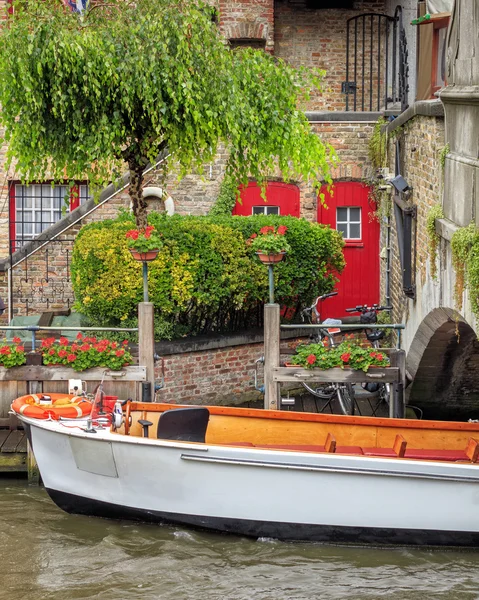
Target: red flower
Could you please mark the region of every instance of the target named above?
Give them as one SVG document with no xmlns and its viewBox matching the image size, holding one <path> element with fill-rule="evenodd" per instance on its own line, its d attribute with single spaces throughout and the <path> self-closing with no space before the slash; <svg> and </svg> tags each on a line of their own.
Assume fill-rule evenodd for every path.
<svg viewBox="0 0 479 600">
<path fill-rule="evenodd" d="M 266 235 L 270 233 L 274 233 L 275 231 L 274 227 L 272 226 L 265 226 L 260 229 L 260 233 L 264 235 Z"/>
<path fill-rule="evenodd" d="M 68 352 L 64 349 L 62 349 L 58 351 L 58 356 L 63 358 L 64 357 L 68 355 Z"/>
<path fill-rule="evenodd" d="M 278 227 L 277 233 L 280 235 L 284 235 L 286 232 L 288 228 L 286 226 L 282 225 Z"/>
<path fill-rule="evenodd" d="M 68 362 L 72 362 L 76 360 L 76 358 L 77 358 L 75 354 L 69 354 L 67 357 Z"/>
<path fill-rule="evenodd" d="M 370 355 L 370 357 L 375 359 L 376 357 L 377 359 L 377 356 L 376 352 L 371 352 Z"/>
<path fill-rule="evenodd" d="M 310 354 L 306 359 L 306 361 L 309 363 L 307 364 L 313 365 L 316 361 L 316 356 L 314 354 Z"/>
<path fill-rule="evenodd" d="M 56 353 L 54 349 L 53 348 L 49 350 L 48 354 L 52 356 Z"/>
<path fill-rule="evenodd" d="M 79 340 L 83 339 L 83 334 L 80 332 L 79 332 L 76 337 L 76 339 L 80 339 Z"/>
<path fill-rule="evenodd" d="M 4 346 L 0 348 L 0 354 L 5 355 L 9 355 L 10 353 L 10 348 L 8 346 Z"/>
<path fill-rule="evenodd" d="M 47 338 L 41 341 L 41 347 L 46 348 L 48 348 L 52 346 L 55 340 L 54 338 Z"/>
<path fill-rule="evenodd" d="M 124 340 L 122 343 L 123 346 L 127 346 L 128 344 L 128 340 Z"/>
<path fill-rule="evenodd" d="M 375 358 L 379 361 L 381 361 L 385 358 L 384 357 L 381 353 L 376 353 L 376 354 Z"/>
<path fill-rule="evenodd" d="M 75 352 L 77 351 L 79 347 L 78 344 L 74 343 L 73 343 L 71 347 L 71 349 L 74 353 Z"/>
<path fill-rule="evenodd" d="M 257 236 L 256 232 L 255 234 L 254 232 L 250 237 L 249 239 L 251 240 L 256 238 Z"/>
<path fill-rule="evenodd" d="M 349 353 L 343 353 L 340 358 L 345 363 L 349 362 L 349 361 L 351 354 Z"/>
<path fill-rule="evenodd" d="M 130 238 L 134 240 L 137 240 L 139 236 L 139 232 L 136 230 L 130 230 L 125 234 L 127 238 Z"/>
<path fill-rule="evenodd" d="M 19 352 L 24 352 L 24 346 L 23 346 L 20 345 L 16 347 L 16 351 Z"/>
<path fill-rule="evenodd" d="M 69 344 L 69 340 L 67 338 L 63 337 L 61 337 L 59 341 L 60 343 L 60 345 L 64 345 L 65 346 Z"/>
<path fill-rule="evenodd" d="M 115 354 L 118 357 L 123 356 L 125 353 L 126 352 L 122 349 L 120 349 L 116 351 Z"/>
<path fill-rule="evenodd" d="M 328 347 L 330 343 L 328 338 L 323 339 L 323 343 L 322 341 L 324 347 Z"/>
<path fill-rule="evenodd" d="M 21 339 L 18 337 L 13 337 L 13 343 L 17 344 L 21 343 Z"/>
<path fill-rule="evenodd" d="M 90 348 L 89 344 L 82 344 L 79 349 L 83 351 L 88 351 Z"/>
</svg>

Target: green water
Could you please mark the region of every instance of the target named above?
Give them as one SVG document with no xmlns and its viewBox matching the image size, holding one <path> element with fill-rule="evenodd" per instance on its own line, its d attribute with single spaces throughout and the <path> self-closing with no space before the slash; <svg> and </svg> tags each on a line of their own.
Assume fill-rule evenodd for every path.
<svg viewBox="0 0 479 600">
<path fill-rule="evenodd" d="M 248 600 L 365 599 L 426 600 L 430 599 L 465 600 L 479 599 L 479 552 L 363 548 L 283 543 L 273 540 L 257 540 L 199 532 L 178 527 L 143 525 L 67 515 L 55 507 L 42 488 L 28 486 L 25 481 L 0 479 L 0 600 L 71 600 L 88 599 L 111 600 Z"/>
</svg>

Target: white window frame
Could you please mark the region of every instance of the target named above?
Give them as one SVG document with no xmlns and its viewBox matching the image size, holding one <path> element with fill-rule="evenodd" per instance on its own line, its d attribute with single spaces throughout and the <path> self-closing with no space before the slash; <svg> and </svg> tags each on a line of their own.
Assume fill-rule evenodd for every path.
<svg viewBox="0 0 479 600">
<path fill-rule="evenodd" d="M 342 234 L 345 241 L 357 241 L 362 239 L 362 210 L 361 206 L 336 206 L 336 229 L 339 231 L 338 225 L 346 225 L 346 229 L 347 235 Z M 359 237 L 350 237 L 350 231 L 351 225 L 359 225 Z M 338 220 L 338 209 L 347 210 L 346 220 Z M 359 209 L 359 221 L 351 219 L 351 209 Z"/>
<path fill-rule="evenodd" d="M 257 205 L 252 207 L 252 215 L 260 215 L 262 214 L 266 216 L 269 214 L 270 215 L 281 215 L 281 211 L 280 206 L 276 205 Z M 267 210 L 272 208 L 278 209 L 278 213 L 268 213 Z M 262 212 L 255 212 L 255 209 L 262 209 Z"/>
</svg>

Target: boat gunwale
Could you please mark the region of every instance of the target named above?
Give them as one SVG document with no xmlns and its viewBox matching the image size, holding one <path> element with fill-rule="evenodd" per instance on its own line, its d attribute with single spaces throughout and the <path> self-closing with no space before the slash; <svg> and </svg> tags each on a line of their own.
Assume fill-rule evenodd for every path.
<svg viewBox="0 0 479 600">
<path fill-rule="evenodd" d="M 479 423 L 449 421 L 421 420 L 360 416 L 353 416 L 317 413 L 307 413 L 291 411 L 277 411 L 260 409 L 204 405 L 212 415 L 239 417 L 252 417 L 262 419 L 316 422 L 335 424 L 344 424 L 390 428 L 443 430 L 452 431 L 457 430 L 464 431 L 479 432 Z M 131 402 L 130 412 L 163 412 L 180 408 L 190 408 L 198 405 L 151 403 Z"/>
</svg>

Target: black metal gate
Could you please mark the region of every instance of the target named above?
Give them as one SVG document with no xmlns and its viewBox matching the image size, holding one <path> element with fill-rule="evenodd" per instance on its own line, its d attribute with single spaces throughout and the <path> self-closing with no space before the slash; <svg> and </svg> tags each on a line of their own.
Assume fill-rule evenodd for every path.
<svg viewBox="0 0 479 600">
<path fill-rule="evenodd" d="M 346 57 L 346 80 L 342 85 L 342 92 L 346 94 L 346 111 L 378 111 L 385 109 L 398 108 L 401 112 L 408 107 L 408 57 L 407 42 L 403 22 L 402 8 L 398 6 L 393 17 L 384 14 L 368 13 L 356 16 L 347 21 Z"/>
</svg>

